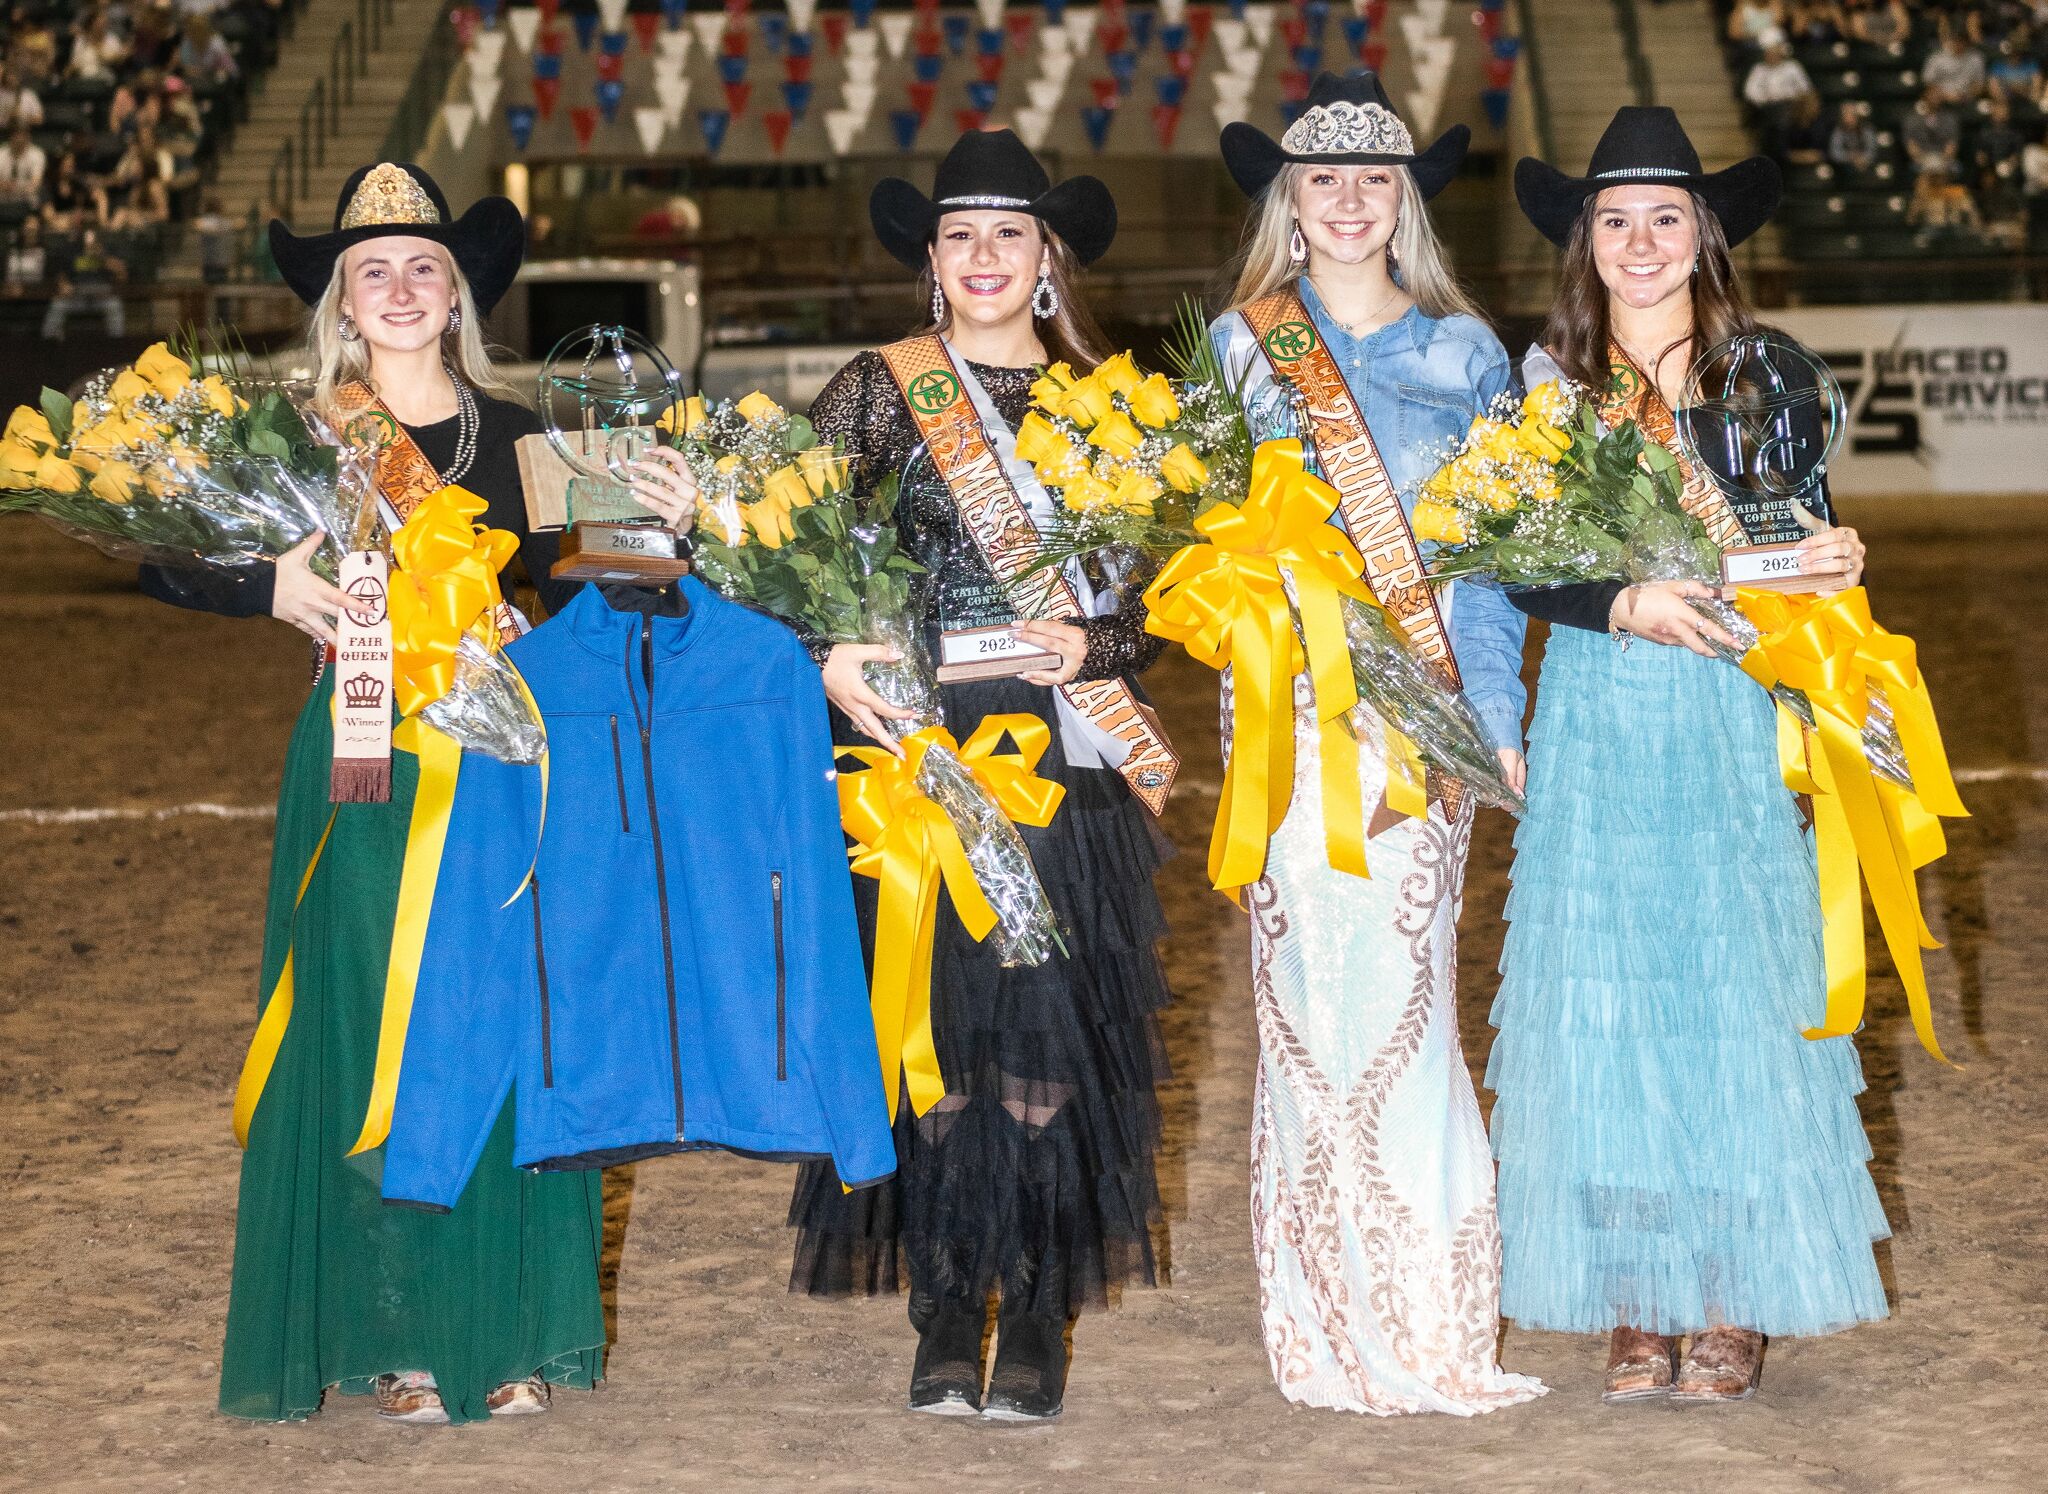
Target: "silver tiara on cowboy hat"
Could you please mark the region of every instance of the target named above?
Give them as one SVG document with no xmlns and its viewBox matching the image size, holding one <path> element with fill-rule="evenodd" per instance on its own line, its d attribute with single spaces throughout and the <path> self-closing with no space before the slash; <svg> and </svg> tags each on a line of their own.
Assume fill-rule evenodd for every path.
<svg viewBox="0 0 2048 1494">
<path fill-rule="evenodd" d="M 1574 178 L 1531 156 L 1518 161 L 1513 177 L 1517 200 L 1530 222 L 1554 244 L 1565 246 L 1586 202 L 1605 188 L 1628 185 L 1660 185 L 1699 194 L 1714 213 L 1730 246 L 1741 243 L 1769 220 L 1778 204 L 1783 182 L 1778 166 L 1767 157 L 1755 156 L 1717 172 L 1705 173 L 1699 156 L 1672 108 L 1659 106 L 1625 106 L 1617 112 L 1596 146 L 1586 176 Z"/>
<path fill-rule="evenodd" d="M 962 135 L 939 164 L 931 197 L 900 177 L 878 182 L 870 197 L 871 224 L 884 247 L 908 268 L 922 269 L 940 217 L 951 211 L 1007 209 L 1031 214 L 1059 236 L 1084 266 L 1100 257 L 1114 239 L 1117 223 L 1116 207 L 1107 187 L 1093 176 L 1072 177 L 1056 186 L 1026 145 L 1010 130 L 975 130 Z"/>
<path fill-rule="evenodd" d="M 1250 124 L 1235 122 L 1223 128 L 1220 149 L 1232 177 L 1248 197 L 1258 197 L 1287 164 L 1400 165 L 1409 168 L 1424 199 L 1435 196 L 1455 175 L 1469 147 L 1470 129 L 1456 124 L 1418 153 L 1410 131 L 1398 115 L 1377 74 L 1362 69 L 1342 77 L 1324 72 L 1310 86 L 1303 110 L 1277 142 Z"/>
<path fill-rule="evenodd" d="M 286 283 L 308 306 L 317 305 L 331 281 L 335 262 L 352 245 L 381 236 L 423 237 L 446 248 L 468 282 L 479 312 L 488 312 L 511 286 L 523 257 L 525 242 L 523 219 L 513 202 L 501 196 L 483 197 L 457 219 L 437 183 L 422 168 L 411 163 L 383 162 L 357 169 L 343 185 L 337 201 L 333 232 L 295 236 L 281 220 L 272 219 L 268 231 L 273 256 Z"/>
</svg>

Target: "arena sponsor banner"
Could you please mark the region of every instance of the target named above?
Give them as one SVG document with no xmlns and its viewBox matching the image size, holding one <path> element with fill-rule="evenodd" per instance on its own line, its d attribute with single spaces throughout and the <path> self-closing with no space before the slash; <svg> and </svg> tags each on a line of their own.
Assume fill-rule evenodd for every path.
<svg viewBox="0 0 2048 1494">
<path fill-rule="evenodd" d="M 1769 320 L 1825 358 L 1843 387 L 1849 414 L 1849 429 L 1829 472 L 1834 492 L 1851 497 L 1932 493 L 2048 493 L 2048 305 L 1984 304 L 1789 309 L 1767 313 Z"/>
</svg>

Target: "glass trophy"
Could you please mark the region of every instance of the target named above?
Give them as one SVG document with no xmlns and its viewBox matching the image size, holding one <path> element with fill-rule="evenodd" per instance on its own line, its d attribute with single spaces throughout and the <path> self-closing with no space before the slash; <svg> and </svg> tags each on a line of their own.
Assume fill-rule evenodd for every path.
<svg viewBox="0 0 2048 1494">
<path fill-rule="evenodd" d="M 1816 591 L 1818 581 L 1800 573 L 1796 548 L 1809 532 L 1835 522 L 1825 483 L 1826 468 L 1839 447 L 1847 424 L 1843 390 L 1821 358 L 1777 332 L 1762 332 L 1729 338 L 1703 353 L 1688 374 L 1675 420 L 1678 443 L 1689 464 L 1711 481 L 1725 499 L 1748 543 L 1726 549 L 1721 556 L 1722 584 L 1785 591 Z"/>
<path fill-rule="evenodd" d="M 566 493 L 567 528 L 552 575 L 558 579 L 620 581 L 661 587 L 689 572 L 689 563 L 678 536 L 631 494 L 632 464 L 662 439 L 664 418 L 673 429 L 684 404 L 679 375 L 660 350 L 620 325 L 592 325 L 568 334 L 551 351 L 538 378 L 538 407 L 547 441 L 571 472 Z"/>
</svg>

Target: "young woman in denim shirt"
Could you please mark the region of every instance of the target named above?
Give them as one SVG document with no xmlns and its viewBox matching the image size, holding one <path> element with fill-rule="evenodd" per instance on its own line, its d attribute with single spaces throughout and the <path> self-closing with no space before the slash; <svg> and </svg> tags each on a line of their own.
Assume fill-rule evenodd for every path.
<svg viewBox="0 0 2048 1494">
<path fill-rule="evenodd" d="M 1290 812 L 1270 843 L 1264 877 L 1245 894 L 1253 925 L 1253 989 L 1260 1048 L 1252 1142 L 1252 1203 L 1266 1342 L 1275 1379 L 1289 1400 L 1382 1415 L 1433 1411 L 1468 1416 L 1527 1400 L 1544 1387 L 1496 1366 L 1498 1247 L 1492 1163 L 1455 1027 L 1455 931 L 1473 811 L 1470 798 L 1431 792 L 1426 820 L 1389 810 L 1381 732 L 1362 722 L 1358 735 L 1370 879 L 1331 869 L 1325 847 L 1318 731 L 1307 676 L 1297 679 L 1295 784 Z M 1344 500 L 1341 518 L 1362 545 L 1376 593 L 1448 675 L 1460 678 L 1513 784 L 1521 783 L 1522 619 L 1497 591 L 1460 582 L 1431 597 L 1405 517 L 1419 484 L 1511 378 L 1507 356 L 1447 268 L 1423 204 L 1454 175 L 1470 134 L 1460 125 L 1419 153 L 1374 76 L 1319 77 L 1303 112 L 1279 143 L 1244 124 L 1227 128 L 1221 145 L 1233 175 L 1255 202 L 1233 306 L 1210 329 L 1227 372 L 1241 377 L 1258 437 L 1301 435 Z"/>
</svg>

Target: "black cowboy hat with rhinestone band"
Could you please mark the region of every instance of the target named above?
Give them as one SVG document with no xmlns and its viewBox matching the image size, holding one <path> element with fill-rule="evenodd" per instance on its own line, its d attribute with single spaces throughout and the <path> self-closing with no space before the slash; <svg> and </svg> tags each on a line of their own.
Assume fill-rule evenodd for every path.
<svg viewBox="0 0 2048 1494">
<path fill-rule="evenodd" d="M 445 195 L 426 171 L 415 164 L 385 162 L 357 169 L 342 187 L 337 203 L 333 232 L 295 236 L 281 220 L 273 219 L 268 228 L 271 251 L 286 284 L 309 306 L 317 304 L 330 284 L 335 263 L 349 247 L 374 238 L 396 236 L 425 238 L 446 248 L 467 281 L 479 311 L 488 312 L 511 286 L 523 257 L 525 242 L 524 222 L 515 204 L 501 196 L 483 197 L 458 218 L 451 215 Z"/>
<path fill-rule="evenodd" d="M 1452 126 L 1425 150 L 1418 152 L 1407 126 L 1401 121 L 1376 73 L 1363 69 L 1342 77 L 1322 72 L 1311 85 L 1303 109 L 1278 142 L 1248 123 L 1236 122 L 1223 128 L 1220 149 L 1231 175 L 1248 197 L 1257 198 L 1289 163 L 1345 165 L 1388 164 L 1408 167 L 1424 199 L 1434 197 L 1455 175 L 1469 147 L 1470 129 L 1462 124 Z"/>
<path fill-rule="evenodd" d="M 1062 239 L 1084 265 L 1095 261 L 1110 246 L 1118 226 L 1115 205 L 1107 186 L 1092 176 L 1074 177 L 1053 187 L 1046 171 L 1022 141 L 1010 130 L 972 131 L 961 136 L 938 166 L 931 197 L 899 177 L 878 182 L 870 197 L 870 220 L 883 246 L 908 268 L 922 269 L 940 217 L 948 212 L 991 209 L 1023 211 L 1037 218 Z"/>
<path fill-rule="evenodd" d="M 1587 200 L 1606 188 L 1627 185 L 1657 185 L 1697 193 L 1715 213 L 1730 246 L 1743 242 L 1765 224 L 1775 211 L 1783 187 L 1779 167 L 1767 157 L 1756 156 L 1709 174 L 1673 110 L 1660 106 L 1625 106 L 1618 111 L 1595 148 L 1587 175 L 1575 178 L 1540 160 L 1524 157 L 1517 165 L 1513 179 L 1517 200 L 1532 224 L 1556 245 L 1564 246 Z"/>
</svg>

